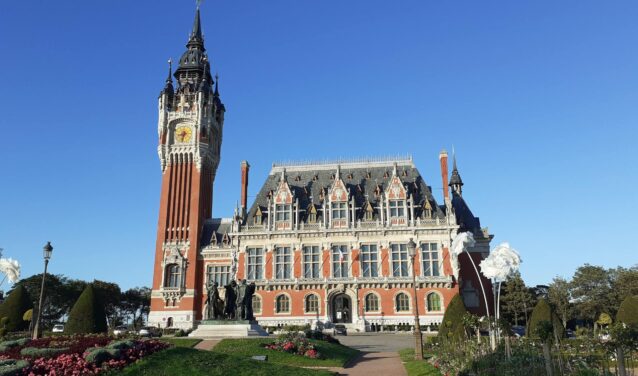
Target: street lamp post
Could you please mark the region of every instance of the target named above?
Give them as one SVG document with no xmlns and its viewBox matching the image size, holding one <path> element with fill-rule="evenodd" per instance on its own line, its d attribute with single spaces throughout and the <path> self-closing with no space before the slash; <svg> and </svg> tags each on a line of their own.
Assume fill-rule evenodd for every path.
<svg viewBox="0 0 638 376">
<path fill-rule="evenodd" d="M 38 307 L 37 308 L 37 313 L 33 330 L 32 339 L 39 339 L 41 330 L 40 325 L 41 315 L 44 297 L 45 280 L 46 278 L 48 263 L 50 259 L 52 254 L 53 248 L 50 241 L 43 247 L 44 267 L 44 272 L 42 277 L 41 288 Z"/>
<path fill-rule="evenodd" d="M 415 326 L 414 330 L 415 344 L 415 360 L 423 360 L 423 353 L 422 334 L 420 326 L 418 306 L 417 292 L 416 285 L 416 270 L 415 266 L 416 244 L 411 237 L 407 247 L 412 261 L 413 293 L 414 318 Z"/>
</svg>

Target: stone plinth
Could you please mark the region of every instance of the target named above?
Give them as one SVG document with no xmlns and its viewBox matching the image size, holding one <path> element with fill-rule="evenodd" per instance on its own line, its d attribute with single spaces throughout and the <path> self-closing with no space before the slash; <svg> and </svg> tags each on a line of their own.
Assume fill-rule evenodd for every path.
<svg viewBox="0 0 638 376">
<path fill-rule="evenodd" d="M 194 331 L 189 334 L 189 337 L 205 338 L 210 337 L 251 337 L 268 336 L 268 334 L 256 321 L 238 320 L 203 320 Z"/>
</svg>

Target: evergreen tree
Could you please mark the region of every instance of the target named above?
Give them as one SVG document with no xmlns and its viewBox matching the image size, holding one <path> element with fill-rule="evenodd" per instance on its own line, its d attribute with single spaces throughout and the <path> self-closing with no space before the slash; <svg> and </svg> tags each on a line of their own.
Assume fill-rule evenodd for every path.
<svg viewBox="0 0 638 376">
<path fill-rule="evenodd" d="M 549 304 L 546 299 L 539 299 L 530 316 L 527 332 L 529 336 L 537 336 L 539 330 L 543 322 L 547 322 L 551 323 L 555 334 L 558 337 L 562 337 L 564 333 L 564 328 L 560 320 Z"/>
<path fill-rule="evenodd" d="M 559 316 L 560 317 L 564 327 L 566 327 L 571 307 L 570 306 L 570 291 L 569 284 L 563 277 L 555 277 L 549 286 L 548 293 L 548 300 L 552 307 Z"/>
<path fill-rule="evenodd" d="M 7 318 L 5 328 L 7 332 L 25 330 L 28 328 L 29 322 L 23 319 L 24 315 L 28 310 L 33 308 L 30 296 L 25 288 L 21 286 L 18 286 L 13 289 L 4 302 L 0 306 L 0 318 Z"/>
<path fill-rule="evenodd" d="M 444 317 L 439 329 L 439 337 L 444 340 L 459 341 L 465 339 L 465 331 L 463 319 L 467 312 L 466 308 L 459 293 L 453 297 L 445 311 Z"/>
<path fill-rule="evenodd" d="M 504 315 L 513 318 L 514 325 L 519 325 L 519 319 L 524 317 L 527 324 L 527 314 L 534 305 L 534 298 L 532 294 L 525 284 L 519 272 L 517 272 L 508 278 L 505 283 L 500 301 L 501 301 L 501 310 Z"/>
<path fill-rule="evenodd" d="M 65 332 L 70 334 L 93 333 L 107 332 L 107 325 L 106 316 L 103 303 L 99 297 L 100 294 L 96 293 L 92 284 L 88 284 L 71 310 L 69 316 L 67 323 L 65 327 Z"/>
<path fill-rule="evenodd" d="M 575 300 L 575 308 L 581 317 L 593 323 L 601 313 L 605 312 L 614 314 L 618 306 L 613 304 L 614 299 L 612 285 L 613 278 L 610 271 L 598 266 L 594 266 L 586 264 L 577 269 L 570 284 L 571 288 L 571 295 Z"/>
<path fill-rule="evenodd" d="M 616 321 L 628 325 L 638 325 L 638 295 L 634 296 L 627 296 L 621 304 L 616 317 Z"/>
</svg>

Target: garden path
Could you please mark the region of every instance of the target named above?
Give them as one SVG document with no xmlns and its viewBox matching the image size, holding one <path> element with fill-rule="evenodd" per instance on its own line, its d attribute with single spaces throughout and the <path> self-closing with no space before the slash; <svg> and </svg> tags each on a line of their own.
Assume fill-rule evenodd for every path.
<svg viewBox="0 0 638 376">
<path fill-rule="evenodd" d="M 194 348 L 200 350 L 212 350 L 215 345 L 221 341 L 221 337 L 220 339 L 207 339 L 203 340 L 197 344 L 196 344 Z"/>
</svg>

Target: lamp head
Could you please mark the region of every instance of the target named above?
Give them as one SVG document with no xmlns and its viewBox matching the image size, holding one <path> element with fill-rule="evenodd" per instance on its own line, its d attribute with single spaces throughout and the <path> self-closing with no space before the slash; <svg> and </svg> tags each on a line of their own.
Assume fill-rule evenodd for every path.
<svg viewBox="0 0 638 376">
<path fill-rule="evenodd" d="M 48 261 L 51 257 L 53 249 L 53 248 L 50 241 L 43 247 L 43 256 L 46 261 Z"/>
</svg>

